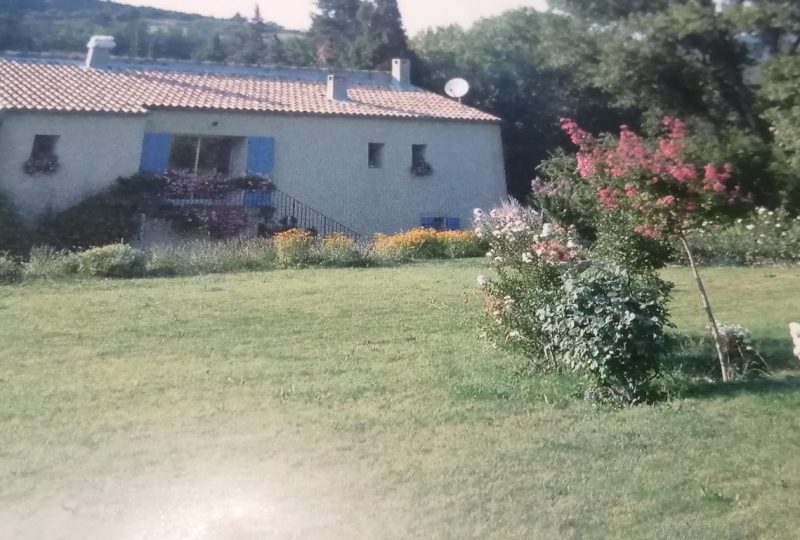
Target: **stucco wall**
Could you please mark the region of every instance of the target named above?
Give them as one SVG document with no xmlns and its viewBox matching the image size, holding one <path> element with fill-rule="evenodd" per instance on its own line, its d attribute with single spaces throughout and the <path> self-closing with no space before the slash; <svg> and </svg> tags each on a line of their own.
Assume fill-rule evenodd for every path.
<svg viewBox="0 0 800 540">
<path fill-rule="evenodd" d="M 138 168 L 143 131 L 224 136 L 268 136 L 276 138 L 274 179 L 279 189 L 360 233 L 393 232 L 419 226 L 422 216 L 458 217 L 468 226 L 473 207 L 491 207 L 506 195 L 500 128 L 496 124 L 322 117 L 289 115 L 169 111 L 154 111 L 145 117 L 79 116 L 35 114 L 9 115 L 0 125 L 0 179 L 27 214 L 39 213 L 50 204 L 57 209 L 76 202 L 80 197 L 111 182 L 116 176 L 133 174 Z M 60 134 L 58 152 L 63 166 L 53 177 L 28 177 L 20 169 L 30 152 L 34 134 Z M 427 160 L 435 170 L 431 176 L 420 178 L 410 174 L 412 144 L 427 144 Z M 377 170 L 367 167 L 369 142 L 384 143 L 383 166 Z"/>
<path fill-rule="evenodd" d="M 25 114 L 8 114 L 0 118 L 0 186 L 12 196 L 24 217 L 30 221 L 50 208 L 57 211 L 71 206 L 112 183 L 115 178 L 131 174 L 138 169 L 145 121 L 145 117 L 100 115 L 29 113 Z M 56 150 L 61 166 L 55 174 L 30 176 L 24 173 L 22 167 L 30 156 L 34 138 L 38 134 L 59 136 Z"/>
</svg>

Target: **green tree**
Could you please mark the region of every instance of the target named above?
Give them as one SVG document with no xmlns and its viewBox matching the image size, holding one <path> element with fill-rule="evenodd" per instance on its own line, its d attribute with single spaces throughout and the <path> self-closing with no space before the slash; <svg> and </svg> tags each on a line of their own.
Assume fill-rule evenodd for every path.
<svg viewBox="0 0 800 540">
<path fill-rule="evenodd" d="M 788 177 L 769 163 L 775 161 L 773 136 L 758 97 L 762 63 L 777 51 L 796 51 L 798 8 L 796 2 L 784 0 L 727 1 L 718 4 L 712 0 L 681 0 L 642 2 L 634 0 L 558 0 L 558 6 L 569 13 L 575 30 L 553 36 L 551 60 L 558 66 L 580 74 L 576 81 L 587 89 L 594 88 L 607 94 L 617 107 L 640 111 L 644 131 L 652 131 L 662 117 L 668 115 L 686 119 L 698 135 L 694 137 L 695 153 L 711 154 L 733 164 L 737 179 L 759 204 L 776 204 L 778 191 L 787 188 Z"/>
<path fill-rule="evenodd" d="M 417 82 L 428 89 L 441 93 L 446 81 L 457 76 L 468 78 L 472 88 L 464 102 L 495 114 L 504 120 L 502 124 L 506 165 L 510 191 L 520 198 L 528 195 L 538 164 L 565 142 L 557 119 L 562 116 L 573 116 L 597 130 L 608 130 L 628 119 L 628 112 L 607 107 L 611 98 L 595 88 L 584 86 L 577 81 L 582 75 L 568 64 L 562 68 L 552 56 L 564 53 L 559 47 L 552 47 L 553 37 L 571 33 L 576 22 L 569 17 L 527 9 L 520 9 L 480 21 L 468 30 L 452 26 L 425 31 L 412 39 L 412 47 L 421 64 L 415 74 Z"/>
<path fill-rule="evenodd" d="M 370 23 L 370 29 L 377 37 L 378 45 L 375 52 L 375 61 L 377 65 L 388 66 L 390 61 L 394 58 L 406 58 L 409 54 L 409 46 L 398 5 L 396 0 L 375 0 L 375 6 Z"/>
<path fill-rule="evenodd" d="M 312 15 L 311 33 L 316 42 L 318 60 L 320 64 L 330 66 L 337 66 L 347 65 L 350 57 L 353 44 L 361 32 L 361 25 L 358 18 L 358 13 L 361 6 L 361 0 L 317 0 L 317 12 Z"/>
<path fill-rule="evenodd" d="M 764 116 L 769 121 L 778 159 L 776 164 L 788 178 L 786 188 L 791 201 L 800 207 L 800 156 L 800 54 L 779 54 L 768 62 L 764 72 L 764 82 L 761 93 L 765 105 Z"/>
<path fill-rule="evenodd" d="M 208 42 L 202 51 L 198 55 L 199 59 L 214 62 L 221 63 L 226 61 L 228 57 L 228 54 L 219 34 L 214 34 L 210 42 Z"/>
</svg>

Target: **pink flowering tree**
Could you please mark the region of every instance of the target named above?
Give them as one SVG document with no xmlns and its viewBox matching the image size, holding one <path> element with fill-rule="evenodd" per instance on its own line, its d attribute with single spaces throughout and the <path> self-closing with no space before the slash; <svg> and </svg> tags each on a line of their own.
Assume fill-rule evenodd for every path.
<svg viewBox="0 0 800 540">
<path fill-rule="evenodd" d="M 682 121 L 672 118 L 664 118 L 664 135 L 653 141 L 647 141 L 623 125 L 618 139 L 599 139 L 582 129 L 574 120 L 561 119 L 562 128 L 578 148 L 577 161 L 577 173 L 595 190 L 599 208 L 607 212 L 623 214 L 633 223 L 635 232 L 647 238 L 659 239 L 671 237 L 679 239 L 687 254 L 708 319 L 720 364 L 723 380 L 728 382 L 733 376 L 727 352 L 722 341 L 709 299 L 685 234 L 688 229 L 715 214 L 741 197 L 739 189 L 731 185 L 731 165 L 698 164 L 690 162 L 686 156 L 686 126 Z"/>
</svg>

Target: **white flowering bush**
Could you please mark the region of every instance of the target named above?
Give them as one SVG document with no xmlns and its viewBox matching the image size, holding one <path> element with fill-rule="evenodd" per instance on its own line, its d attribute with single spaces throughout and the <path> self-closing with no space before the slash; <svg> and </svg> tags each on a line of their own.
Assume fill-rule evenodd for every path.
<svg viewBox="0 0 800 540">
<path fill-rule="evenodd" d="M 752 265 L 775 264 L 800 264 L 800 216 L 791 216 L 785 209 L 771 210 L 762 207 L 745 217 L 737 219 L 733 224 L 720 224 L 706 221 L 700 226 L 689 232 L 688 237 L 695 248 L 696 256 L 704 265 Z"/>
<path fill-rule="evenodd" d="M 474 212 L 475 233 L 479 239 L 490 246 L 490 250 L 486 255 L 494 262 L 502 263 L 509 259 L 520 258 L 536 242 L 550 231 L 546 228 L 541 215 L 531 208 L 523 206 L 513 198 L 510 198 L 500 206 L 488 212 L 477 209 Z"/>
<path fill-rule="evenodd" d="M 731 366 L 734 370 L 736 377 L 745 378 L 763 375 L 768 372 L 768 367 L 760 351 L 758 344 L 749 331 L 741 325 L 723 323 L 718 321 L 717 325 L 724 346 L 730 359 Z"/>
<path fill-rule="evenodd" d="M 594 396 L 619 402 L 633 403 L 646 400 L 649 394 L 649 382 L 658 375 L 662 357 L 669 347 L 664 331 L 669 324 L 666 304 L 670 286 L 653 274 L 641 271 L 630 272 L 616 264 L 591 260 L 574 240 L 572 231 L 557 224 L 546 222 L 540 214 L 512 200 L 491 212 L 475 211 L 475 233 L 490 247 L 487 255 L 491 272 L 478 278 L 479 284 L 487 294 L 486 307 L 488 314 L 486 333 L 496 344 L 519 350 L 529 361 L 529 371 L 536 373 L 572 371 L 585 376 Z"/>
</svg>

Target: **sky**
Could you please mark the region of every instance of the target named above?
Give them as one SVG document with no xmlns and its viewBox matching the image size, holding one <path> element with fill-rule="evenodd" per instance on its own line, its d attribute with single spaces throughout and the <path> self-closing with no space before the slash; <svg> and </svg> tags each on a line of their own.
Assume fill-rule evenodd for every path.
<svg viewBox="0 0 800 540">
<path fill-rule="evenodd" d="M 307 29 L 310 23 L 310 14 L 315 4 L 314 0 L 116 0 L 121 3 L 154 7 L 221 17 L 231 17 L 237 12 L 248 17 L 253 13 L 256 2 L 260 5 L 262 15 L 266 20 L 276 22 L 290 29 Z M 398 0 L 405 25 L 410 36 L 425 28 L 455 23 L 467 26 L 479 18 L 498 14 L 509 9 L 521 7 L 532 7 L 543 9 L 546 5 L 545 0 Z"/>
</svg>

